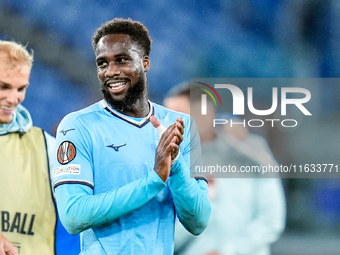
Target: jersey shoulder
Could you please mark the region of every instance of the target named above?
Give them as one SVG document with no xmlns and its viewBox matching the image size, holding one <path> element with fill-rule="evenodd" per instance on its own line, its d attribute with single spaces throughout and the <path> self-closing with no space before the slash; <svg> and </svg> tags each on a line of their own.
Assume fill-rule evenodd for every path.
<svg viewBox="0 0 340 255">
<path fill-rule="evenodd" d="M 178 117 L 183 118 L 184 122 L 190 122 L 191 120 L 191 116 L 187 114 L 180 112 L 175 111 L 167 108 L 161 105 L 154 103 L 152 103 L 154 107 L 155 111 L 155 115 L 164 116 L 168 116 L 171 118 L 177 119 L 175 118 Z"/>
<path fill-rule="evenodd" d="M 101 114 L 100 113 L 103 109 L 103 107 L 100 102 L 97 102 L 87 107 L 77 111 L 67 114 L 62 120 L 60 124 L 71 123 L 76 123 L 80 120 L 85 119 L 89 119 L 97 114 Z"/>
</svg>

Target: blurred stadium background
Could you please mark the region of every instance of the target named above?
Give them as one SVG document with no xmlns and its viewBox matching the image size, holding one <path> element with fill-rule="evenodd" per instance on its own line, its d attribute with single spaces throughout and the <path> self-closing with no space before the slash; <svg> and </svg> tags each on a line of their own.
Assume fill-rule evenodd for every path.
<svg viewBox="0 0 340 255">
<path fill-rule="evenodd" d="M 100 99 L 99 86 L 96 75 L 94 56 L 91 45 L 92 34 L 102 23 L 115 17 L 131 18 L 143 22 L 149 30 L 153 40 L 151 55 L 151 69 L 148 74 L 150 96 L 153 101 L 161 103 L 165 95 L 171 87 L 183 81 L 198 77 L 211 78 L 223 77 L 246 78 L 287 78 L 300 77 L 319 78 L 340 77 L 340 2 L 336 0 L 199 0 L 148 1 L 98 0 L 29 0 L 0 0 L 0 39 L 14 40 L 23 44 L 34 50 L 35 60 L 28 92 L 24 105 L 30 110 L 35 124 L 54 134 L 56 126 L 64 115 L 72 111 L 77 110 Z M 338 179 L 283 179 L 287 201 L 287 226 L 284 234 L 273 246 L 273 254 L 279 255 L 328 254 L 339 254 L 340 242 L 340 183 Z M 319 97 L 322 102 L 318 110 L 324 117 L 325 123 L 330 125 L 328 139 L 339 141 L 337 129 L 339 123 L 340 105 L 340 89 L 339 84 L 322 89 L 311 95 Z M 273 141 L 273 137 L 280 137 L 277 129 L 266 135 L 275 155 L 280 162 L 287 162 L 292 159 L 293 155 Z M 339 142 L 326 152 L 339 159 Z M 305 146 L 296 149 L 302 153 L 307 153 L 311 148 Z"/>
</svg>

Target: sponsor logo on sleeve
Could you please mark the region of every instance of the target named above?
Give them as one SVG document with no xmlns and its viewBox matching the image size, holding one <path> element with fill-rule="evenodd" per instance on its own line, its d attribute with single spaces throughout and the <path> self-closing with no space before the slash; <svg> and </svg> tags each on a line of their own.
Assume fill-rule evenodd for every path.
<svg viewBox="0 0 340 255">
<path fill-rule="evenodd" d="M 58 176 L 60 175 L 71 174 L 75 174 L 79 175 L 81 172 L 81 166 L 77 164 L 72 164 L 65 166 L 61 166 L 54 169 L 53 172 L 53 178 Z"/>
</svg>

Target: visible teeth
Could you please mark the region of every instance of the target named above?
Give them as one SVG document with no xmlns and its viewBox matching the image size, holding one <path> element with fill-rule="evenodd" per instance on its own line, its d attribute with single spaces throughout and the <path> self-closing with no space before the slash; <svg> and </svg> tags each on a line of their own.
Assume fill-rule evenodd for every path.
<svg viewBox="0 0 340 255">
<path fill-rule="evenodd" d="M 117 83 L 110 84 L 108 85 L 110 88 L 114 88 L 125 85 L 125 82 L 119 82 Z"/>
<path fill-rule="evenodd" d="M 2 106 L 1 107 L 2 109 L 7 110 L 12 110 L 13 108 L 12 107 Z"/>
</svg>

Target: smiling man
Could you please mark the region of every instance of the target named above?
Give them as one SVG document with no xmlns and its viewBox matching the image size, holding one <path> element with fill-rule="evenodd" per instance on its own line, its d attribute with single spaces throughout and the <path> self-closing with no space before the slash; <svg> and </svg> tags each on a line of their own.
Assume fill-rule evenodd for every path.
<svg viewBox="0 0 340 255">
<path fill-rule="evenodd" d="M 190 178 L 190 167 L 200 163 L 200 142 L 196 127 L 192 119 L 187 115 L 171 111 L 148 100 L 148 87 L 146 74 L 150 67 L 149 55 L 151 47 L 151 39 L 146 28 L 141 23 L 127 19 L 114 19 L 103 24 L 93 35 L 93 46 L 96 56 L 97 72 L 104 99 L 82 110 L 69 114 L 63 119 L 58 128 L 57 139 L 58 146 L 53 177 L 53 183 L 61 219 L 66 229 L 73 234 L 82 233 L 82 254 L 158 254 L 173 255 L 174 228 L 176 216 L 192 234 L 198 235 L 205 229 L 210 215 L 210 204 L 207 191 L 207 181 L 203 178 Z M 190 129 L 194 136 L 190 137 Z"/>
<path fill-rule="evenodd" d="M 51 191 L 49 170 L 51 165 L 49 159 L 55 145 L 54 138 L 39 128 L 33 126 L 30 114 L 26 108 L 21 105 L 25 97 L 29 81 L 34 56 L 28 52 L 25 47 L 17 43 L 0 40 L 0 181 L 0 192 L 1 196 L 0 203 L 0 255 L 33 254 L 55 255 L 55 234 L 57 218 L 55 205 Z"/>
<path fill-rule="evenodd" d="M 0 96 L 0 105 L 1 109 L 0 114 L 0 124 L 9 123 L 12 121 L 14 111 L 16 110 L 20 103 L 24 100 L 26 92 L 26 88 L 28 87 L 31 68 L 31 63 L 26 63 L 22 60 L 15 63 L 10 64 L 10 58 L 8 54 L 4 51 L 0 51 L 0 57 L 3 61 L 0 62 L 0 88 L 1 92 Z M 4 42 L 1 43 L 4 44 Z"/>
<path fill-rule="evenodd" d="M 102 92 L 106 101 L 115 109 L 127 115 L 137 116 L 140 115 L 145 116 L 149 111 L 149 106 L 147 102 L 147 90 L 145 77 L 144 73 L 148 71 L 150 66 L 149 57 L 143 51 L 140 46 L 132 41 L 129 35 L 123 34 L 112 34 L 104 37 L 97 46 L 96 53 L 96 59 L 98 70 L 98 76 L 101 82 L 102 88 Z M 116 64 L 119 68 L 113 67 L 111 66 Z M 139 112 L 133 112 L 135 108 Z"/>
</svg>

